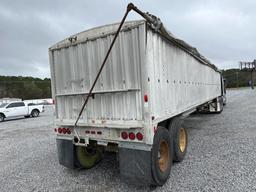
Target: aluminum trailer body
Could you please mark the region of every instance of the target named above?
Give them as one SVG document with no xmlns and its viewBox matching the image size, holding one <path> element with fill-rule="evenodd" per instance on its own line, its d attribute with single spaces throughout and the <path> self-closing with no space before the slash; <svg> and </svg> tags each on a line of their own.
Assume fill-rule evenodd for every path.
<svg viewBox="0 0 256 192">
<path fill-rule="evenodd" d="M 97 145 L 106 146 L 113 144 L 119 147 L 121 174 L 128 177 L 135 173 L 121 173 L 126 169 L 131 169 L 139 165 L 143 167 L 143 163 L 135 165 L 127 165 L 125 159 L 136 159 L 138 153 L 145 153 L 142 159 L 135 160 L 147 162 L 146 157 L 150 158 L 150 153 L 154 140 L 155 133 L 159 125 L 165 125 L 174 117 L 185 116 L 203 106 L 217 112 L 222 110 L 221 99 L 223 93 L 222 76 L 218 69 L 202 57 L 195 54 L 185 42 L 176 39 L 171 33 L 164 35 L 153 30 L 145 20 L 125 22 L 125 23 L 111 52 L 106 64 L 97 82 L 92 95 L 79 121 L 75 132 L 73 129 L 75 122 L 84 100 L 99 69 L 100 65 L 113 38 L 119 24 L 107 25 L 95 28 L 79 33 L 56 44 L 49 49 L 49 53 L 52 82 L 52 91 L 55 102 L 56 118 L 55 123 L 57 128 L 56 132 L 60 163 L 68 167 L 76 167 L 71 161 L 77 157 L 68 154 L 65 149 L 75 150 L 76 146 L 87 146 L 91 141 L 95 141 Z M 138 178 L 150 171 L 148 167 L 144 167 L 142 172 L 138 174 Z M 63 132 L 62 127 L 68 129 L 69 134 Z M 83 141 L 78 143 L 76 137 Z M 150 177 L 143 180 L 152 181 Z M 127 133 L 128 138 L 122 133 Z M 130 138 L 130 133 L 135 136 Z"/>
</svg>

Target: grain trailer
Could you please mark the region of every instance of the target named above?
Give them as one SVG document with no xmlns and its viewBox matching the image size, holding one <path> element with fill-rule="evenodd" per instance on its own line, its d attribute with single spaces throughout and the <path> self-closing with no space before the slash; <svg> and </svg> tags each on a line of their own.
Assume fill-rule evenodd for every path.
<svg viewBox="0 0 256 192">
<path fill-rule="evenodd" d="M 117 23 L 93 28 L 71 36 L 50 47 L 49 51 L 52 85 L 52 92 L 55 103 L 56 118 L 55 127 L 59 163 L 69 168 L 91 168 L 100 161 L 105 151 L 113 151 L 117 152 L 120 168 L 120 176 L 126 180 L 138 181 L 156 185 L 163 185 L 168 178 L 173 161 L 182 161 L 186 153 L 188 138 L 183 122 L 184 118 L 193 112 L 198 111 L 220 113 L 223 108 L 224 87 L 221 72 L 195 49 L 184 41 L 179 39 L 165 29 L 159 18 L 139 10 L 133 5 L 129 3 L 130 8 L 143 16 L 144 20 Z M 99 74 L 100 65 L 109 51 L 109 53 L 103 69 Z M 81 109 L 87 96 L 89 98 L 86 107 Z M 90 91 L 94 82 L 96 83 L 91 92 Z M 108 51 L 113 41 L 113 47 Z"/>
</svg>

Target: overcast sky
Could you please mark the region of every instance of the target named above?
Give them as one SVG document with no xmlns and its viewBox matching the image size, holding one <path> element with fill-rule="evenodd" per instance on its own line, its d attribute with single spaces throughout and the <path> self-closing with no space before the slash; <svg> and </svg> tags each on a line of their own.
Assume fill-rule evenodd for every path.
<svg viewBox="0 0 256 192">
<path fill-rule="evenodd" d="M 18 0 L 14 1 L 6 0 L 0 0 L 0 75 L 16 75 L 40 77 L 50 77 L 48 55 L 48 48 L 57 42 L 69 36 L 79 32 L 93 27 L 120 21 L 123 15 L 127 5 L 130 1 L 122 0 L 76 0 L 72 1 L 58 0 Z M 238 61 L 251 61 L 256 58 L 256 0 L 195 0 L 191 1 L 185 0 L 134 0 L 132 2 L 142 10 L 158 16 L 169 30 L 178 37 L 183 39 L 198 49 L 203 55 L 209 59 L 221 69 L 234 68 L 238 68 Z M 129 15 L 128 20 L 141 19 L 138 15 L 133 13 Z"/>
</svg>

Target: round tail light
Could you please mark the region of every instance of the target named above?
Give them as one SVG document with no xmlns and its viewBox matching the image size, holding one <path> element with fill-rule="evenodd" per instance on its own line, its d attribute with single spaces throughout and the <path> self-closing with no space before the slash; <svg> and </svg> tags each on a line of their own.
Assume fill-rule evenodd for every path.
<svg viewBox="0 0 256 192">
<path fill-rule="evenodd" d="M 66 134 L 67 130 L 66 128 L 62 128 L 63 135 L 64 134 Z"/>
<path fill-rule="evenodd" d="M 122 132 L 121 135 L 122 139 L 127 139 L 128 137 L 128 133 L 126 132 Z"/>
<path fill-rule="evenodd" d="M 132 131 L 130 134 L 129 132 L 129 138 L 130 140 L 134 140 L 135 139 L 135 135 Z"/>
<path fill-rule="evenodd" d="M 71 131 L 68 127 L 67 130 L 67 134 L 71 134 Z"/>
<path fill-rule="evenodd" d="M 62 134 L 60 133 L 62 133 L 62 128 L 58 128 L 58 133 Z"/>
<path fill-rule="evenodd" d="M 142 140 L 143 138 L 143 137 L 142 133 L 138 132 L 136 135 L 136 136 L 138 140 Z"/>
</svg>

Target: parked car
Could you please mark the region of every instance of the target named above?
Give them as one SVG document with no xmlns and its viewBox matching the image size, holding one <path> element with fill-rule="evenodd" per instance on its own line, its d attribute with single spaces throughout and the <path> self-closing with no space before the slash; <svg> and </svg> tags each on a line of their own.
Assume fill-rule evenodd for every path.
<svg viewBox="0 0 256 192">
<path fill-rule="evenodd" d="M 27 104 L 21 101 L 16 102 L 4 103 L 0 105 L 0 122 L 4 121 L 5 118 L 10 118 L 23 116 L 27 118 L 30 117 L 38 117 L 41 112 L 44 112 L 44 106 L 42 105 L 33 105 Z"/>
</svg>

